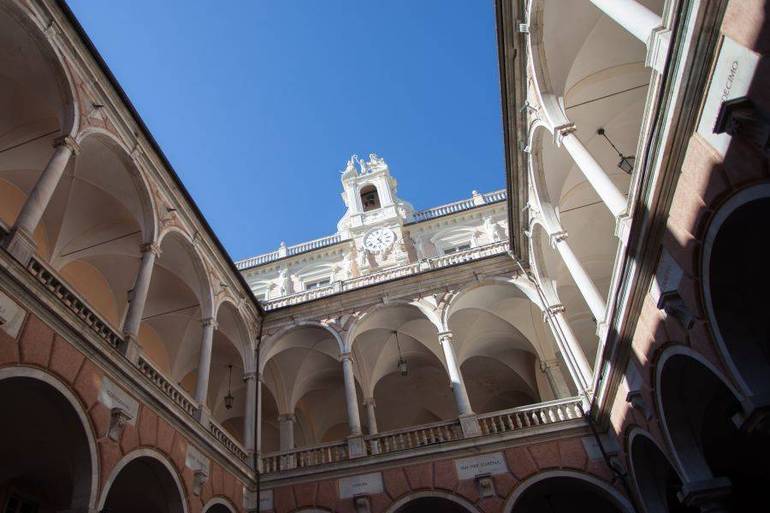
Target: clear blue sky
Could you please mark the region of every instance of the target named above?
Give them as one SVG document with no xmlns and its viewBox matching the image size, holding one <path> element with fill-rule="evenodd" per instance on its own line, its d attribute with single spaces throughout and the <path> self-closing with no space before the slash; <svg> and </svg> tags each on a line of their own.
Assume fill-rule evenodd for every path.
<svg viewBox="0 0 770 513">
<path fill-rule="evenodd" d="M 71 7 L 130 98 L 234 260 L 272 250 L 283 240 L 290 244 L 334 233 L 343 209 L 339 172 L 351 154 L 377 153 L 387 161 L 399 182 L 399 195 L 419 209 L 468 197 L 472 189 L 487 191 L 504 187 L 504 163 L 493 0 L 254 0 L 248 1 L 68 0 Z"/>
</svg>

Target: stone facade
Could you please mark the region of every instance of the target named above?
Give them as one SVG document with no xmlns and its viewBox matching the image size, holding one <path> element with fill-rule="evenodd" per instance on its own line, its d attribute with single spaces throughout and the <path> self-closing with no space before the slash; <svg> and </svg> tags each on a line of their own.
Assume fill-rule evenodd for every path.
<svg viewBox="0 0 770 513">
<path fill-rule="evenodd" d="M 19 0 L 0 7 L 0 212 L 0 506 L 3 511 L 291 512 L 443 512 L 616 511 L 623 512 L 744 511 L 762 502 L 768 482 L 768 410 L 770 391 L 765 291 L 770 284 L 764 226 L 770 210 L 767 5 L 759 0 L 496 1 L 508 188 L 418 212 L 398 196 L 396 179 L 382 157 L 350 158 L 341 173 L 344 213 L 334 235 L 232 263 L 64 2 Z"/>
</svg>

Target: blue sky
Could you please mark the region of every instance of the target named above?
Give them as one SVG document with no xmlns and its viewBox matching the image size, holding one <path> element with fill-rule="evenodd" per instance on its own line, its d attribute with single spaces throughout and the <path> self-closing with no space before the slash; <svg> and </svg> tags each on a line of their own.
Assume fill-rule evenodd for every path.
<svg viewBox="0 0 770 513">
<path fill-rule="evenodd" d="M 419 209 L 468 197 L 472 189 L 487 191 L 504 187 L 504 163 L 493 0 L 351 0 L 131 1 L 68 0 L 71 7 L 138 110 L 208 220 L 234 260 L 272 250 L 284 239 L 288 245 L 333 233 L 344 210 L 338 174 L 351 154 L 367 155 L 374 152 L 385 158 L 399 182 L 399 195 Z"/>
</svg>

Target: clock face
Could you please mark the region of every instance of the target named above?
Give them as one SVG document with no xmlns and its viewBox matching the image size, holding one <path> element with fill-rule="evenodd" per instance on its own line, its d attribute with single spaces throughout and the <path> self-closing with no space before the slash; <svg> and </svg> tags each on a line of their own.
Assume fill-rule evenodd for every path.
<svg viewBox="0 0 770 513">
<path fill-rule="evenodd" d="M 366 249 L 373 252 L 379 252 L 384 250 L 393 244 L 395 240 L 395 234 L 390 228 L 376 228 L 368 233 L 364 238 L 363 244 Z"/>
</svg>

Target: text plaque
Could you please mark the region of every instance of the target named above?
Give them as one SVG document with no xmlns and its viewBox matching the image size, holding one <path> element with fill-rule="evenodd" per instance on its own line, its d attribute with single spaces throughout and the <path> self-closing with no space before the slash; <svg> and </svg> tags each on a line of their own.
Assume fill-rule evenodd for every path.
<svg viewBox="0 0 770 513">
<path fill-rule="evenodd" d="M 718 59 L 712 75 L 697 132 L 712 146 L 724 156 L 730 143 L 731 137 L 727 134 L 717 134 L 713 131 L 719 111 L 723 102 L 744 96 L 748 93 L 760 56 L 728 37 L 724 36 Z"/>
<path fill-rule="evenodd" d="M 500 452 L 455 460 L 458 477 L 461 480 L 474 479 L 479 476 L 484 475 L 494 475 L 507 473 L 508 469 L 503 454 Z"/>
<path fill-rule="evenodd" d="M 344 478 L 339 480 L 339 488 L 340 498 L 351 498 L 360 495 L 371 495 L 378 494 L 383 492 L 383 482 L 381 472 L 374 473 Z"/>
</svg>

